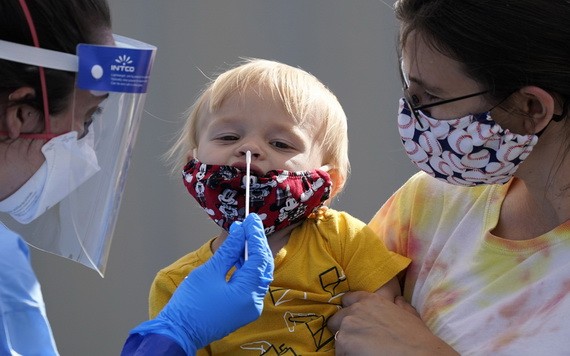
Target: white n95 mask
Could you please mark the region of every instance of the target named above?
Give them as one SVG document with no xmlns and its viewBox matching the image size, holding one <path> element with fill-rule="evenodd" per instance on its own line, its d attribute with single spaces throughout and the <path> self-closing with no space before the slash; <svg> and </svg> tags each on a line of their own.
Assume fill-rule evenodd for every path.
<svg viewBox="0 0 570 356">
<path fill-rule="evenodd" d="M 19 189 L 8 198 L 0 202 L 0 211 L 8 213 L 19 223 L 28 224 L 65 198 L 78 187 L 100 170 L 94 148 L 94 133 L 90 130 L 85 137 L 77 140 L 77 132 L 71 132 L 55 137 L 47 142 L 41 149 L 45 157 L 45 161 L 35 174 Z"/>
</svg>

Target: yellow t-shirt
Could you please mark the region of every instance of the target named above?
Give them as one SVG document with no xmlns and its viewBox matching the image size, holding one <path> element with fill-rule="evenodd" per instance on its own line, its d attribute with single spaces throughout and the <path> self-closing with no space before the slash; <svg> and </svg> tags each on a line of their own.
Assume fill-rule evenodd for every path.
<svg viewBox="0 0 570 356">
<path fill-rule="evenodd" d="M 334 354 L 334 336 L 326 326 L 327 320 L 340 308 L 342 295 L 348 291 L 363 290 L 373 292 L 406 268 L 411 260 L 387 250 L 381 240 L 366 224 L 346 213 L 328 209 L 323 209 L 292 231 L 288 242 L 275 257 L 274 279 L 264 301 L 264 309 L 260 318 L 202 349 L 199 354 L 257 355 L 267 352 L 271 354 Z M 154 317 L 168 301 L 178 286 L 189 272 L 212 257 L 211 241 L 158 272 L 151 288 L 149 303 L 150 318 Z"/>
</svg>

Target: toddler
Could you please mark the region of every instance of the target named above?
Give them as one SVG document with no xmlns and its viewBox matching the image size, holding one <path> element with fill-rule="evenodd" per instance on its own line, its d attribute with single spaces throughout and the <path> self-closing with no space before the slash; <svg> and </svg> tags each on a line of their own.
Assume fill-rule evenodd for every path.
<svg viewBox="0 0 570 356">
<path fill-rule="evenodd" d="M 303 70 L 274 61 L 258 59 L 248 59 L 217 77 L 210 83 L 194 105 L 181 135 L 169 153 L 183 170 L 183 181 L 188 191 L 220 228 L 220 233 L 197 250 L 190 253 L 159 272 L 151 286 L 149 316 L 154 317 L 168 301 L 178 286 L 191 271 L 208 260 L 224 240 L 231 222 L 244 219 L 246 205 L 262 219 L 269 244 L 275 259 L 274 280 L 264 301 L 264 309 L 260 318 L 200 350 L 198 354 L 230 354 L 234 355 L 334 353 L 334 336 L 327 327 L 327 320 L 340 308 L 342 295 L 348 291 L 361 290 L 379 293 L 391 299 L 400 294 L 400 286 L 395 276 L 409 265 L 409 259 L 387 250 L 380 239 L 362 222 L 346 213 L 327 208 L 331 199 L 341 192 L 349 172 L 347 125 L 346 115 L 334 94 L 314 76 Z M 247 151 L 251 152 L 250 195 L 249 203 L 245 201 Z M 216 304 L 203 307 L 215 309 Z"/>
</svg>

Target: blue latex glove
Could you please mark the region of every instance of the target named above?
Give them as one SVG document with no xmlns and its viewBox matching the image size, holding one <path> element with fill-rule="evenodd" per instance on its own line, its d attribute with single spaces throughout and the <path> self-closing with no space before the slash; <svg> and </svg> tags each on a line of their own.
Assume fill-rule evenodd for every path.
<svg viewBox="0 0 570 356">
<path fill-rule="evenodd" d="M 211 342 L 222 338 L 234 330 L 255 320 L 261 315 L 264 297 L 273 278 L 274 263 L 260 218 L 252 213 L 243 222 L 234 222 L 226 239 L 210 260 L 190 273 L 177 289 L 168 303 L 156 318 L 143 323 L 130 332 L 144 335 L 149 333 L 166 335 L 177 341 L 189 355 L 195 354 L 196 350 L 202 348 Z M 227 282 L 226 274 L 234 265 L 238 268 Z M 248 244 L 248 261 L 243 261 L 245 240 Z"/>
</svg>

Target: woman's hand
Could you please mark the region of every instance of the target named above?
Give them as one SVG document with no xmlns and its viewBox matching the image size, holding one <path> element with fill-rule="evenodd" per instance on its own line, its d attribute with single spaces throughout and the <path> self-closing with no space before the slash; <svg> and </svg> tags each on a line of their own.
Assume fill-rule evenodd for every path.
<svg viewBox="0 0 570 356">
<path fill-rule="evenodd" d="M 395 301 L 386 298 L 373 293 L 363 292 L 350 292 L 343 297 L 343 308 L 330 318 L 327 324 L 332 331 L 336 331 L 335 342 L 337 355 L 415 355 L 459 355 L 451 347 L 433 334 L 421 319 L 415 309 L 401 297 L 396 297 Z"/>
</svg>

